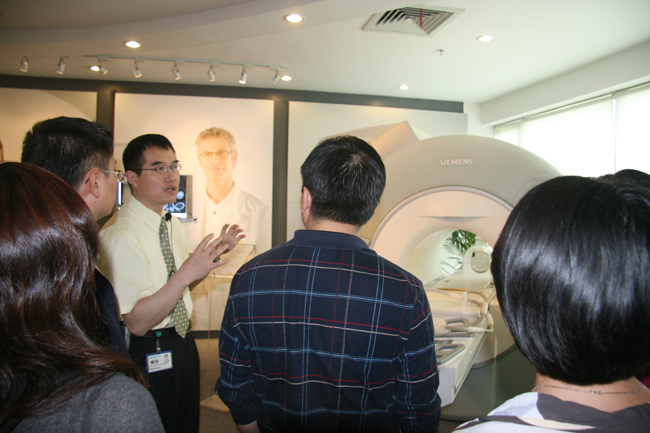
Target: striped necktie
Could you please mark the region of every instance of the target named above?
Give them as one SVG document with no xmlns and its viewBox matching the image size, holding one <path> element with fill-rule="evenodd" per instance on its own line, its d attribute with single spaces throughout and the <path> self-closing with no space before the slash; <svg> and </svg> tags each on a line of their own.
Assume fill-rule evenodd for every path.
<svg viewBox="0 0 650 433">
<path fill-rule="evenodd" d="M 165 216 L 163 215 L 159 229 L 160 244 L 168 273 L 168 281 L 176 271 L 176 267 L 173 255 L 170 248 L 170 243 Z M 189 320 L 185 303 L 183 299 L 183 295 L 182 294 L 174 308 L 172 318 L 175 324 L 175 329 L 181 337 L 185 338 L 187 332 L 189 327 Z"/>
</svg>

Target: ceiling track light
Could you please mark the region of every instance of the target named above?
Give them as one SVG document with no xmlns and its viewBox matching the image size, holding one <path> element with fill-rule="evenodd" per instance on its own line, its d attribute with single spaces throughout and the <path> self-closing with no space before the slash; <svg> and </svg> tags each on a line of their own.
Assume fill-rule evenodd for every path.
<svg viewBox="0 0 650 433">
<path fill-rule="evenodd" d="M 181 76 L 179 66 L 185 63 L 193 63 L 209 65 L 207 73 L 209 82 L 216 82 L 215 66 L 219 67 L 223 65 L 241 67 L 241 74 L 239 79 L 239 83 L 246 84 L 248 70 L 252 68 L 265 68 L 275 73 L 270 82 L 277 84 L 280 80 L 285 81 L 291 80 L 290 75 L 281 75 L 281 71 L 292 67 L 284 64 L 246 63 L 212 59 L 194 59 L 176 58 L 135 56 L 108 54 L 90 54 L 78 57 L 83 57 L 97 59 L 99 63 L 91 68 L 95 71 L 100 71 L 104 74 L 107 73 L 107 69 L 103 67 L 103 62 L 115 59 L 118 60 L 128 60 L 133 61 L 133 73 L 136 79 L 143 76 L 138 64 L 147 61 L 173 63 L 173 67 L 171 71 L 175 80 L 180 80 Z M 63 64 L 63 60 L 70 57 L 60 57 L 60 64 Z"/>
<path fill-rule="evenodd" d="M 133 73 L 136 79 L 137 79 L 142 77 L 142 74 L 139 68 L 137 61 L 134 60 Z"/>
<path fill-rule="evenodd" d="M 60 57 L 60 58 L 56 72 L 57 74 L 62 75 L 64 74 L 65 68 L 64 58 L 62 57 Z"/>
<path fill-rule="evenodd" d="M 273 84 L 277 84 L 279 81 L 281 77 L 280 76 L 279 70 L 277 70 L 276 69 L 275 74 L 271 80 L 271 81 Z"/>
<path fill-rule="evenodd" d="M 242 66 L 242 70 L 239 81 L 240 84 L 246 84 L 247 78 L 247 74 L 246 67 L 244 66 Z"/>
<path fill-rule="evenodd" d="M 172 70 L 171 71 L 174 77 L 174 80 L 178 81 L 179 79 L 180 81 L 181 77 L 179 69 L 176 62 L 174 62 L 174 66 Z"/>
<path fill-rule="evenodd" d="M 27 57 L 22 57 L 20 64 L 20 71 L 25 73 L 28 72 L 29 65 L 29 61 Z"/>
<path fill-rule="evenodd" d="M 99 66 L 99 71 L 102 75 L 106 75 L 108 71 L 102 64 L 101 59 L 98 58 Z"/>
</svg>

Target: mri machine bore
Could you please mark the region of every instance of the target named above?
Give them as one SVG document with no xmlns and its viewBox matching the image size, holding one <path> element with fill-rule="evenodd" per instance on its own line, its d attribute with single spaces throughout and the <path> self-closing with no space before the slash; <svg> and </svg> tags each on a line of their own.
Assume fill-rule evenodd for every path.
<svg viewBox="0 0 650 433">
<path fill-rule="evenodd" d="M 360 236 L 378 253 L 416 275 L 425 285 L 433 312 L 440 379 L 439 393 L 442 399 L 444 419 L 464 420 L 483 415 L 513 396 L 531 389 L 534 381 L 534 370 L 518 351 L 504 324 L 496 299 L 489 269 L 490 253 L 512 208 L 531 187 L 561 174 L 542 159 L 520 147 L 494 139 L 465 135 L 436 137 L 413 142 L 403 146 L 387 145 L 381 138 L 367 140 L 376 147 L 384 161 L 387 173 L 387 186 L 373 218 L 361 230 Z M 447 277 L 440 268 L 442 246 L 454 230 L 470 231 L 485 241 L 467 250 L 463 260 L 463 268 Z"/>
</svg>

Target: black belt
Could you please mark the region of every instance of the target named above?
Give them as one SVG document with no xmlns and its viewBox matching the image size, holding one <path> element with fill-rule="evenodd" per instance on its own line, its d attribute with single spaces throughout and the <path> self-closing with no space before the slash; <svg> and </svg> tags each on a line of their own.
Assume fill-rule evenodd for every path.
<svg viewBox="0 0 650 433">
<path fill-rule="evenodd" d="M 135 337 L 138 338 L 165 338 L 174 336 L 178 335 L 176 331 L 175 327 L 169 327 L 167 328 L 163 328 L 155 330 L 151 330 L 141 337 Z M 190 331 L 188 329 L 188 334 Z"/>
</svg>

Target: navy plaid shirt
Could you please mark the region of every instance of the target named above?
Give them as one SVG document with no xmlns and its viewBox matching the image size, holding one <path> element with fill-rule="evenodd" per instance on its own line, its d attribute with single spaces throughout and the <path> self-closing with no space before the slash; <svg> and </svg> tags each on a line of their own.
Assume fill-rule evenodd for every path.
<svg viewBox="0 0 650 433">
<path fill-rule="evenodd" d="M 260 431 L 313 432 L 398 432 L 437 432 L 440 415 L 440 401 L 437 391 L 439 382 L 435 352 L 433 323 L 427 297 L 418 279 L 375 253 L 358 237 L 341 233 L 301 230 L 296 232 L 294 239 L 255 258 L 240 268 L 233 280 L 220 334 L 221 375 L 215 390 L 230 409 L 235 423 L 243 426 L 257 420 Z"/>
</svg>

